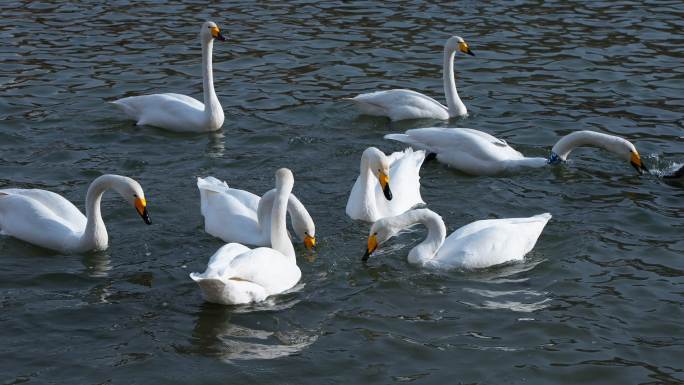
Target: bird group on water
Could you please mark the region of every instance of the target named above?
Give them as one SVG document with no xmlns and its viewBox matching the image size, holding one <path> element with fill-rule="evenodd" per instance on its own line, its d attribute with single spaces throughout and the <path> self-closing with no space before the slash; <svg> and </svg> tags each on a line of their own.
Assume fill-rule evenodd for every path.
<svg viewBox="0 0 684 385">
<path fill-rule="evenodd" d="M 385 138 L 407 144 L 409 148 L 388 155 L 373 146 L 361 153 L 359 174 L 350 192 L 345 211 L 350 218 L 372 223 L 362 261 L 366 261 L 381 245 L 407 227 L 420 224 L 427 228 L 426 239 L 409 251 L 408 261 L 421 267 L 440 269 L 476 269 L 521 260 L 533 249 L 552 214 L 544 213 L 525 218 L 486 219 L 467 224 L 447 236 L 445 223 L 438 214 L 426 208 L 420 192 L 419 171 L 426 160 L 435 159 L 465 173 L 491 176 L 526 168 L 545 167 L 564 162 L 573 149 L 582 146 L 601 147 L 628 162 L 641 174 L 648 171 L 634 145 L 624 138 L 592 131 L 576 131 L 560 139 L 552 148 L 548 158 L 526 157 L 502 140 L 481 131 L 465 128 L 428 127 L 387 134 Z M 310 250 L 316 246 L 315 224 L 304 204 L 293 194 L 294 176 L 288 168 L 281 168 L 275 172 L 275 187 L 261 196 L 234 188 L 211 176 L 197 179 L 206 232 L 228 243 L 211 255 L 205 272 L 190 274 L 208 301 L 223 304 L 242 304 L 260 301 L 293 288 L 300 280 L 301 274 L 287 226 L 288 214 L 294 234 Z M 77 253 L 107 249 L 108 235 L 100 210 L 100 202 L 105 191 L 112 189 L 134 208 L 146 224 L 151 224 L 144 192 L 138 182 L 125 176 L 106 174 L 95 179 L 87 190 L 85 215 L 69 201 L 56 193 L 39 189 L 0 189 L 0 233 L 46 248 L 68 253 Z M 208 20 L 201 28 L 204 103 L 186 95 L 170 93 L 126 97 L 112 102 L 139 125 L 149 125 L 180 132 L 206 132 L 220 129 L 224 121 L 224 113 L 214 89 L 212 66 L 213 42 L 226 40 L 216 24 Z M 411 119 L 447 119 L 467 116 L 467 108 L 459 97 L 454 78 L 454 57 L 458 52 L 474 56 L 470 46 L 461 37 L 453 36 L 444 44 L 443 81 L 447 106 L 430 97 L 407 89 L 394 89 L 363 94 L 349 99 L 363 114 L 387 117 L 393 121 Z M 666 177 L 684 178 L 684 168 Z"/>
</svg>

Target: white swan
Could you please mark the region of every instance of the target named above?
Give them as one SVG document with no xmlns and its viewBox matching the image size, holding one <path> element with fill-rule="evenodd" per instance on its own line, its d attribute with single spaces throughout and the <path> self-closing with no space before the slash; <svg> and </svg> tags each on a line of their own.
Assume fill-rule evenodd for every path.
<svg viewBox="0 0 684 385">
<path fill-rule="evenodd" d="M 230 305 L 262 301 L 269 296 L 281 293 L 295 286 L 301 277 L 301 272 L 297 265 L 294 249 L 287 232 L 286 223 L 287 207 L 294 181 L 293 175 L 289 169 L 281 169 L 276 172 L 276 196 L 271 213 L 271 247 L 262 247 L 251 249 L 238 243 L 230 243 L 222 247 L 212 256 L 204 273 L 191 273 L 190 277 L 199 284 L 205 299 L 210 302 Z"/>
<path fill-rule="evenodd" d="M 446 238 L 446 230 L 442 217 L 428 209 L 415 209 L 394 217 L 384 218 L 373 224 L 369 233 L 366 252 L 363 258 L 365 262 L 379 245 L 396 235 L 402 229 L 420 223 L 427 227 L 428 234 L 425 240 L 409 252 L 408 261 L 426 268 L 447 269 L 455 268 L 468 269 L 483 268 L 511 261 L 521 261 L 527 253 L 532 250 L 544 227 L 551 218 L 550 214 L 546 213 L 527 218 L 515 218 L 480 220 L 473 222 L 458 229 Z"/>
<path fill-rule="evenodd" d="M 369 147 L 363 153 L 361 158 L 360 173 L 353 186 L 346 207 L 346 214 L 353 219 L 373 222 L 383 217 L 397 215 L 419 204 L 424 204 L 420 193 L 419 172 L 425 157 L 425 151 L 414 151 L 409 148 L 401 152 L 396 152 L 388 156 L 375 147 Z M 395 192 L 393 196 L 390 187 L 390 181 Z"/>
<path fill-rule="evenodd" d="M 273 203 L 277 194 L 277 189 L 270 190 L 261 197 L 247 191 L 230 188 L 226 183 L 210 176 L 205 178 L 197 178 L 197 186 L 200 191 L 201 205 L 201 212 L 205 219 L 205 231 L 210 234 L 227 242 L 234 242 L 258 246 L 271 246 L 271 214 Z M 315 226 L 313 220 L 304 206 L 295 195 L 291 193 L 288 203 L 288 211 L 294 231 L 299 238 L 310 251 L 315 245 Z"/>
<path fill-rule="evenodd" d="M 649 171 L 642 163 L 638 152 L 632 143 L 623 138 L 591 131 L 578 131 L 570 133 L 559 140 L 553 147 L 549 158 L 534 157 L 530 158 L 526 157 L 511 147 L 504 141 L 481 131 L 464 128 L 447 128 L 431 127 L 407 130 L 404 134 L 386 134 L 385 138 L 402 142 L 435 155 L 437 160 L 468 174 L 477 175 L 492 175 L 516 170 L 527 167 L 542 167 L 549 164 L 557 164 L 566 160 L 571 151 L 577 147 L 584 146 L 595 146 L 603 148 L 630 162 L 633 167 L 640 173 Z"/>
<path fill-rule="evenodd" d="M 398 89 L 362 94 L 350 99 L 356 104 L 363 114 L 388 117 L 393 121 L 426 118 L 446 120 L 454 117 L 467 116 L 467 110 L 460 98 L 457 91 L 454 78 L 454 58 L 456 50 L 474 56 L 467 43 L 460 36 L 453 36 L 447 40 L 444 47 L 443 70 L 443 82 L 447 105 L 443 105 L 435 99 L 414 91 L 405 89 Z"/>
<path fill-rule="evenodd" d="M 126 115 L 132 119 L 137 121 L 137 125 L 149 125 L 180 132 L 202 132 L 218 130 L 224 122 L 224 113 L 214 90 L 212 66 L 213 39 L 217 39 L 221 41 L 225 40 L 216 24 L 208 20 L 202 25 L 200 36 L 202 47 L 202 59 L 204 104 L 193 98 L 185 95 L 172 93 L 157 94 L 127 97 L 111 102 L 123 110 Z"/>
<path fill-rule="evenodd" d="M 86 196 L 86 217 L 72 203 L 56 193 L 39 189 L 0 189 L 0 232 L 42 247 L 68 253 L 77 253 L 95 250 L 105 250 L 108 246 L 108 234 L 101 215 L 100 204 L 102 196 L 106 190 L 113 189 L 135 208 L 147 225 L 151 224 L 146 207 L 146 202 L 143 190 L 135 180 L 124 176 L 107 174 L 97 178 L 91 183 Z"/>
</svg>

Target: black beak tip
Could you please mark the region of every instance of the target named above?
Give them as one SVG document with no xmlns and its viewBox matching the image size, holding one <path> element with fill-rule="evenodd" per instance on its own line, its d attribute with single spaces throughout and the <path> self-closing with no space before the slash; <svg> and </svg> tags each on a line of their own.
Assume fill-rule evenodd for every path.
<svg viewBox="0 0 684 385">
<path fill-rule="evenodd" d="M 370 253 L 367 249 L 362 258 L 362 262 L 367 262 L 370 256 Z"/>
<path fill-rule="evenodd" d="M 475 56 L 475 54 L 469 49 L 468 48 L 467 54 L 471 56 Z"/>
<path fill-rule="evenodd" d="M 146 209 L 145 209 L 141 215 L 142 218 L 145 224 L 150 225 L 152 224 L 151 220 Z"/>
<path fill-rule="evenodd" d="M 384 189 L 383 188 L 383 193 L 386 199 L 391 201 L 393 197 L 389 185 L 386 185 Z"/>
<path fill-rule="evenodd" d="M 226 40 L 224 36 L 223 35 L 219 33 L 216 37 L 216 39 L 220 41 L 224 41 Z"/>
<path fill-rule="evenodd" d="M 643 175 L 645 173 L 649 173 L 649 172 L 648 168 L 643 165 L 644 164 L 638 165 L 632 161 L 631 164 L 637 171 L 639 175 Z"/>
</svg>

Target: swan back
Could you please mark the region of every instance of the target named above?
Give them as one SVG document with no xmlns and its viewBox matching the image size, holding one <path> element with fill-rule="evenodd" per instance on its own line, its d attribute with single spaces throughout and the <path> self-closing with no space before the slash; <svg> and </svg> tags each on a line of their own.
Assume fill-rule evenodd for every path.
<svg viewBox="0 0 684 385">
<path fill-rule="evenodd" d="M 471 223 L 458 229 L 447 238 L 430 265 L 440 268 L 459 268 L 472 269 L 483 268 L 507 262 L 521 260 L 533 249 L 544 227 L 551 218 L 549 212 L 527 218 L 513 218 L 482 220 Z"/>
</svg>

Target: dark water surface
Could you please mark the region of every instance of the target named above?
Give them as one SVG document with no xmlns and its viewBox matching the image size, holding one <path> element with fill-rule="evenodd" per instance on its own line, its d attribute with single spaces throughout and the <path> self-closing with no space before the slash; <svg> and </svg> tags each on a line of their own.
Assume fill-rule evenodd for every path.
<svg viewBox="0 0 684 385">
<path fill-rule="evenodd" d="M 608 153 L 592 149 L 577 150 L 567 165 L 499 177 L 470 177 L 433 162 L 422 169 L 423 199 L 446 220 L 449 232 L 476 219 L 552 213 L 553 218 L 525 262 L 476 272 L 423 272 L 407 263 L 408 250 L 425 236 L 422 227 L 397 237 L 365 268 L 360 262 L 369 225 L 347 219 L 343 210 L 364 149 L 372 144 L 388 152 L 402 147 L 381 138 L 384 134 L 427 125 L 465 126 L 491 132 L 531 156 L 546 156 L 553 142 L 573 130 L 588 129 L 620 135 L 632 140 L 656 174 L 683 162 L 684 8 L 681 2 L 522 2 L 478 3 L 293 2 L 288 5 L 226 4 L 205 9 L 205 2 L 131 4 L 125 1 L 0 3 L 0 186 L 41 187 L 63 194 L 82 208 L 88 183 L 103 172 L 134 176 L 145 189 L 154 226 L 147 227 L 117 195 L 109 193 L 102 204 L 112 246 L 104 253 L 64 256 L 6 237 L 0 237 L 0 384 L 142 384 L 257 383 L 261 384 L 520 383 L 684 383 L 684 190 L 653 175 L 639 177 L 629 165 Z M 203 270 L 209 257 L 223 242 L 204 233 L 195 177 L 212 175 L 259 194 L 273 187 L 273 172 L 280 167 L 290 167 L 296 176 L 295 191 L 316 220 L 320 248 L 312 259 L 297 245 L 303 277 L 298 290 L 257 306 L 229 307 L 205 303 L 187 273 Z M 135 127 L 105 101 L 136 94 L 174 91 L 201 98 L 199 26 L 206 18 L 216 21 L 229 41 L 214 44 L 215 87 L 227 115 L 223 130 L 214 134 L 180 135 L 149 127 Z M 341 98 L 372 90 L 406 87 L 443 99 L 441 80 L 442 42 L 453 33 L 466 38 L 477 57 L 456 57 L 457 85 L 472 115 L 464 120 L 389 123 L 386 119 L 362 117 Z"/>
</svg>

